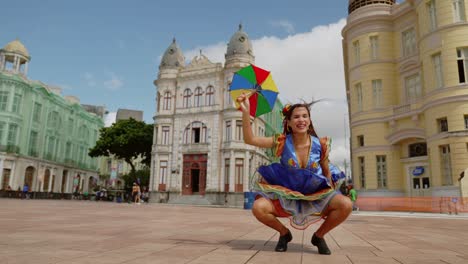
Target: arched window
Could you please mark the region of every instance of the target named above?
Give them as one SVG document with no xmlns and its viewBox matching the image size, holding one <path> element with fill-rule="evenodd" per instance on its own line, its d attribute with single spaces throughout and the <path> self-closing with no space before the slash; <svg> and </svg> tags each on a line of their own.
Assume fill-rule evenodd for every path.
<svg viewBox="0 0 468 264">
<path fill-rule="evenodd" d="M 166 92 L 164 95 L 163 104 L 163 110 L 170 110 L 171 108 L 171 94 L 170 92 Z"/>
<path fill-rule="evenodd" d="M 202 106 L 203 102 L 202 103 L 203 99 L 202 96 L 203 92 L 201 88 L 199 87 L 198 86 L 195 90 L 194 99 L 194 106 L 196 107 L 198 107 Z"/>
<path fill-rule="evenodd" d="M 209 106 L 214 105 L 214 88 L 212 86 L 208 86 L 206 90 L 206 105 Z"/>
<path fill-rule="evenodd" d="M 206 125 L 199 121 L 195 121 L 190 124 L 185 128 L 183 138 L 183 144 L 192 144 L 207 143 L 208 134 L 207 133 L 207 127 Z"/>
<path fill-rule="evenodd" d="M 192 93 L 190 89 L 188 88 L 184 90 L 183 95 L 183 106 L 184 108 L 188 108 L 191 107 L 191 99 Z"/>
</svg>

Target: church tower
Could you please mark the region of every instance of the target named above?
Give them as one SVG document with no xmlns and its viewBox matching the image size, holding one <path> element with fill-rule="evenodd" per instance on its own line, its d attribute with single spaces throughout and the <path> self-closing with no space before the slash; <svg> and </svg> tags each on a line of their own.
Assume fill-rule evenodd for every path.
<svg viewBox="0 0 468 264">
<path fill-rule="evenodd" d="M 225 55 L 225 67 L 228 68 L 234 67 L 241 68 L 246 66 L 249 64 L 253 63 L 255 58 L 253 54 L 252 45 L 248 36 L 246 32 L 244 32 L 242 28 L 242 24 L 240 24 L 238 31 L 234 33 L 229 42 L 227 46 L 227 51 Z"/>
</svg>

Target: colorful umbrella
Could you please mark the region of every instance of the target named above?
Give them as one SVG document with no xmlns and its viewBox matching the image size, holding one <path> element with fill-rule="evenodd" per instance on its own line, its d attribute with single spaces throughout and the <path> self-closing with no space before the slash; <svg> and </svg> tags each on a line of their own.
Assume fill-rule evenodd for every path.
<svg viewBox="0 0 468 264">
<path fill-rule="evenodd" d="M 275 102 L 278 94 L 278 90 L 269 71 L 262 69 L 251 64 L 248 66 L 241 69 L 234 74 L 229 90 L 232 98 L 235 103 L 237 108 L 240 108 L 240 104 L 236 100 L 242 93 L 246 94 L 249 99 L 250 107 L 250 115 L 256 117 L 269 112 L 274 108 Z"/>
</svg>

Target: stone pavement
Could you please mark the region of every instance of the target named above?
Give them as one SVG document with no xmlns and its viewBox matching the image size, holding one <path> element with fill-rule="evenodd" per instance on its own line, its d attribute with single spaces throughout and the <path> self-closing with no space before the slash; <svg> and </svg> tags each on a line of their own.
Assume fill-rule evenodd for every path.
<svg viewBox="0 0 468 264">
<path fill-rule="evenodd" d="M 294 237 L 287 252 L 279 253 L 274 251 L 278 236 L 275 232 L 257 222 L 248 210 L 233 208 L 198 207 L 158 204 L 135 205 L 88 201 L 76 201 L 0 199 L 0 263 L 5 264 L 29 263 L 34 264 L 50 263 L 73 264 L 133 263 L 137 264 L 156 263 L 197 263 L 201 264 L 234 263 L 266 263 L 270 264 L 321 263 L 468 263 L 468 216 L 367 212 L 356 212 L 343 224 L 325 237 L 332 251 L 330 256 L 320 256 L 310 242 L 311 235 L 319 224 L 315 224 L 305 231 L 291 230 Z"/>
</svg>

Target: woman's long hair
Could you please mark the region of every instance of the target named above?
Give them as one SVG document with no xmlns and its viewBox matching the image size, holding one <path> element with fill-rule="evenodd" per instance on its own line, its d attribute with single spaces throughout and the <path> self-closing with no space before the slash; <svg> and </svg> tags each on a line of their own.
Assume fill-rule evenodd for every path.
<svg viewBox="0 0 468 264">
<path fill-rule="evenodd" d="M 307 111 L 309 116 L 310 124 L 308 128 L 308 134 L 314 136 L 318 138 L 318 135 L 317 135 L 312 122 L 310 111 L 310 106 L 322 100 L 318 100 L 310 103 L 300 103 L 292 105 L 287 105 L 283 108 L 283 112 L 282 112 L 284 116 L 283 123 L 283 134 L 287 135 L 292 133 L 292 129 L 288 126 L 287 122 L 291 119 L 292 114 L 294 110 L 295 109 L 299 107 L 305 107 Z"/>
</svg>

